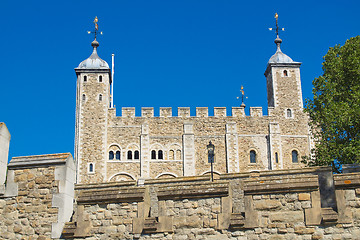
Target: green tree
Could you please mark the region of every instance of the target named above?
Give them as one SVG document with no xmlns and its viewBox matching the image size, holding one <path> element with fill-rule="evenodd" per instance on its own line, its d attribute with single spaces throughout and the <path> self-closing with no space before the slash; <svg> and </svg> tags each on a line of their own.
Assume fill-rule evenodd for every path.
<svg viewBox="0 0 360 240">
<path fill-rule="evenodd" d="M 332 165 L 335 171 L 339 171 L 339 164 L 360 163 L 360 35 L 346 41 L 343 46 L 338 45 L 329 49 L 328 53 L 324 56 L 323 69 L 323 75 L 313 80 L 313 100 L 306 100 L 305 112 L 309 113 L 311 130 L 314 136 L 315 143 L 315 147 L 312 151 L 312 156 L 304 158 L 304 162 L 311 166 L 326 165 Z"/>
</svg>

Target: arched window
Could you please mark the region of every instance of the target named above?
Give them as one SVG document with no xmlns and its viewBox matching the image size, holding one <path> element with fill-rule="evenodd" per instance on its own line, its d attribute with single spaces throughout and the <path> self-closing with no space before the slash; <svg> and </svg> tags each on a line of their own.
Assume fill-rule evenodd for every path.
<svg viewBox="0 0 360 240">
<path fill-rule="evenodd" d="M 294 163 L 298 163 L 298 152 L 295 150 L 293 150 L 292 153 L 292 162 Z"/>
<path fill-rule="evenodd" d="M 292 117 L 292 113 L 291 109 L 287 109 L 287 117 L 290 118 Z"/>
<path fill-rule="evenodd" d="M 99 78 L 99 82 L 102 82 L 102 76 L 100 74 Z"/>
<path fill-rule="evenodd" d="M 174 150 L 170 150 L 169 153 L 169 160 L 174 160 L 175 158 L 175 154 Z"/>
<path fill-rule="evenodd" d="M 127 153 L 127 159 L 131 160 L 132 158 L 132 151 L 129 150 Z"/>
<path fill-rule="evenodd" d="M 82 100 L 85 101 L 86 99 L 86 97 L 84 93 L 82 96 Z"/>
<path fill-rule="evenodd" d="M 93 163 L 90 163 L 89 166 L 89 172 L 92 173 L 94 172 L 94 167 Z"/>
<path fill-rule="evenodd" d="M 102 101 L 102 94 L 100 94 L 99 97 L 99 101 Z"/>
<path fill-rule="evenodd" d="M 134 153 L 134 159 L 139 159 L 139 152 L 137 149 Z"/>
<path fill-rule="evenodd" d="M 250 153 L 250 163 L 256 163 L 256 152 L 253 150 L 251 150 Z"/>
<path fill-rule="evenodd" d="M 163 152 L 164 151 L 160 150 L 158 152 L 158 159 L 163 159 Z"/>
<path fill-rule="evenodd" d="M 153 150 L 151 152 L 151 159 L 156 159 L 156 152 L 157 151 Z"/>
<path fill-rule="evenodd" d="M 120 151 L 116 151 L 116 160 L 120 160 Z"/>
<path fill-rule="evenodd" d="M 83 81 L 86 82 L 87 82 L 87 76 L 84 76 Z"/>
<path fill-rule="evenodd" d="M 114 158 L 114 153 L 115 152 L 111 151 L 109 153 L 109 160 L 113 160 Z"/>
<path fill-rule="evenodd" d="M 275 162 L 278 163 L 279 162 L 278 159 L 278 154 L 279 153 L 275 152 Z"/>
<path fill-rule="evenodd" d="M 181 160 L 181 150 L 176 150 L 176 155 L 175 159 L 177 160 Z"/>
<path fill-rule="evenodd" d="M 288 74 L 287 70 L 284 70 L 283 73 L 286 78 L 288 75 Z"/>
</svg>

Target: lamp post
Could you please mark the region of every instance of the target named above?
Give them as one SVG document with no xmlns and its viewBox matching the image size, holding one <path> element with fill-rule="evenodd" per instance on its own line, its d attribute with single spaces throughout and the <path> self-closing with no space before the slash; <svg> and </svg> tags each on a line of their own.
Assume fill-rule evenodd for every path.
<svg viewBox="0 0 360 240">
<path fill-rule="evenodd" d="M 211 140 L 207 146 L 208 152 L 208 162 L 211 163 L 211 181 L 213 181 L 214 180 L 213 175 L 213 167 L 215 152 L 214 153 L 215 147 L 211 142 Z"/>
</svg>

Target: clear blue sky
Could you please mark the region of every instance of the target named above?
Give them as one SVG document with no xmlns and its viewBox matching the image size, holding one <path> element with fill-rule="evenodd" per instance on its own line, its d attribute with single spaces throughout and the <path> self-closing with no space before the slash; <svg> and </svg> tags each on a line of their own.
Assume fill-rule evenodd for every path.
<svg viewBox="0 0 360 240">
<path fill-rule="evenodd" d="M 136 107 L 139 116 L 141 107 L 154 107 L 157 116 L 159 107 L 191 107 L 191 113 L 195 114 L 195 106 L 211 108 L 215 106 L 230 108 L 241 104 L 237 99 L 241 84 L 245 87 L 247 111 L 249 106 L 262 106 L 266 115 L 266 85 L 264 73 L 268 59 L 275 53 L 275 34 L 267 29 L 275 26 L 274 13 L 279 13 L 279 24 L 286 29 L 280 36 L 283 40 L 282 50 L 295 61 L 302 62 L 301 73 L 304 98 L 311 98 L 312 80 L 322 74 L 322 59 L 329 47 L 344 43 L 348 38 L 358 35 L 360 31 L 359 11 L 360 1 L 278 1 L 192 0 L 64 1 L 23 1 L 1 0 L 1 50 L 0 121 L 5 122 L 12 136 L 9 157 L 27 155 L 66 152 L 73 153 L 74 145 L 76 79 L 74 68 L 91 54 L 90 42 L 94 39 L 85 32 L 93 29 L 93 18 L 98 15 L 100 29 L 105 34 L 97 39 L 100 43 L 98 54 L 111 65 L 111 54 L 115 52 L 115 104 L 117 108 L 117 115 L 121 115 L 121 107 Z"/>
</svg>

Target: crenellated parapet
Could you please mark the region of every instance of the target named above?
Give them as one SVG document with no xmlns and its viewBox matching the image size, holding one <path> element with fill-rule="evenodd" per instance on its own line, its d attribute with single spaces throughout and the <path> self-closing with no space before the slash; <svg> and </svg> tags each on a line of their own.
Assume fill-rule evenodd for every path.
<svg viewBox="0 0 360 240">
<path fill-rule="evenodd" d="M 247 117 L 245 113 L 245 107 L 232 107 L 230 116 L 227 113 L 227 107 L 213 107 L 213 115 L 209 114 L 209 107 L 196 107 L 196 113 L 193 117 L 190 113 L 190 107 L 177 107 L 177 114 L 173 114 L 173 111 L 171 107 L 159 107 L 159 116 L 155 116 L 153 107 L 141 107 L 141 116 L 136 116 L 136 111 L 135 107 L 122 107 L 121 110 L 121 117 L 126 118 L 142 117 L 146 118 L 159 117 L 169 118 L 167 117 L 182 117 L 180 118 L 197 117 L 201 118 L 212 117 Z M 263 111 L 262 107 L 250 107 L 250 114 L 248 117 L 263 117 Z M 272 110 L 268 110 L 269 114 Z M 115 108 L 110 110 L 115 111 Z"/>
</svg>

